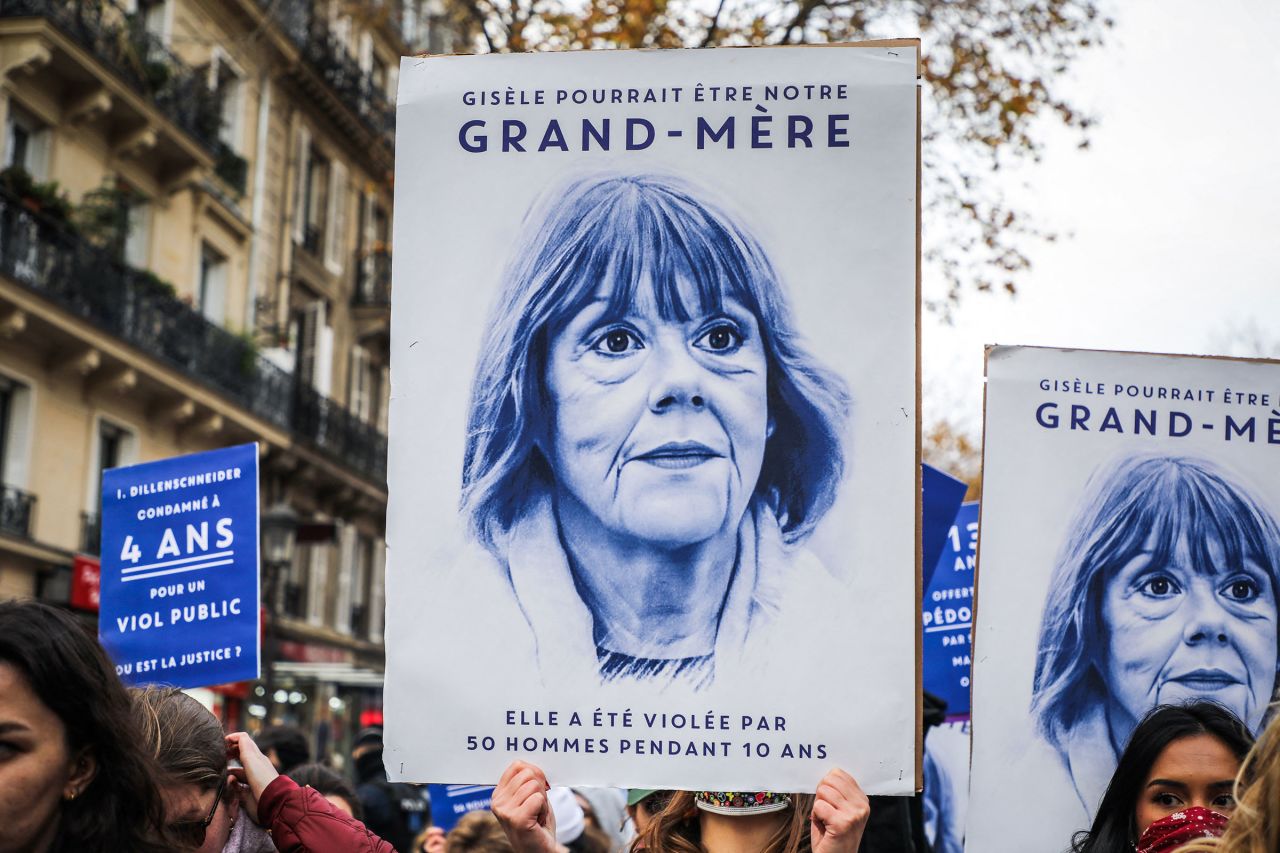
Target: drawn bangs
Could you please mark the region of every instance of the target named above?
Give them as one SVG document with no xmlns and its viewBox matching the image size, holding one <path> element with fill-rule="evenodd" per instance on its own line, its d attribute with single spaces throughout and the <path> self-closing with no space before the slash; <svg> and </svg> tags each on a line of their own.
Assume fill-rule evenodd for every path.
<svg viewBox="0 0 1280 853">
<path fill-rule="evenodd" d="M 1153 565 L 1167 565 L 1175 559 L 1180 543 L 1185 542 L 1192 567 L 1210 574 L 1238 570 L 1249 558 L 1274 577 L 1277 573 L 1276 543 L 1280 538 L 1273 521 L 1249 498 L 1225 482 L 1219 475 L 1193 460 L 1182 458 L 1159 458 L 1142 461 L 1132 469 L 1126 488 L 1112 493 L 1119 504 L 1085 561 L 1100 566 L 1102 578 L 1108 577 L 1135 557 L 1150 549 Z"/>
<path fill-rule="evenodd" d="M 620 319 L 639 306 L 652 307 L 664 321 L 682 322 L 722 312 L 725 298 L 733 298 L 760 319 L 761 312 L 758 288 L 775 285 L 771 268 L 756 245 L 716 212 L 670 187 L 640 178 L 624 178 L 591 190 L 578 206 L 585 211 L 565 240 L 545 284 L 547 292 L 562 294 L 548 324 L 555 330 L 600 296 L 602 283 L 609 290 L 604 322 Z M 758 281 L 762 269 L 768 273 L 768 281 Z"/>
</svg>

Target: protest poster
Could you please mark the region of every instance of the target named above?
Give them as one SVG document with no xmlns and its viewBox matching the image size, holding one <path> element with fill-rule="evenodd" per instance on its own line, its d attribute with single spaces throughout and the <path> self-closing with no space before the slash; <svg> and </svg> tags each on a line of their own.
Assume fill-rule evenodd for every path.
<svg viewBox="0 0 1280 853">
<path fill-rule="evenodd" d="M 811 791 L 831 765 L 845 766 L 873 794 L 916 789 L 919 500 L 917 373 L 918 44 L 889 42 L 863 46 L 406 58 L 399 85 L 388 508 L 387 765 L 395 779 L 492 784 L 516 757 L 541 765 L 555 784 Z"/>
<path fill-rule="evenodd" d="M 923 688 L 947 703 L 947 718 L 968 718 L 970 706 L 970 652 L 973 604 L 973 581 L 976 558 L 978 526 L 978 502 L 961 504 L 945 533 L 940 555 L 926 585 L 922 611 L 923 643 Z"/>
<path fill-rule="evenodd" d="M 254 443 L 106 470 L 103 475 L 99 638 L 127 685 L 164 684 L 190 689 L 259 677 L 258 446 Z"/>
<path fill-rule="evenodd" d="M 491 808 L 493 786 L 433 784 L 428 784 L 431 807 L 431 825 L 437 827 L 446 832 L 450 831 L 465 814 L 476 811 L 487 811 Z"/>
<path fill-rule="evenodd" d="M 922 510 L 921 514 L 923 587 L 927 592 L 952 528 L 953 523 L 962 503 L 968 487 L 966 483 L 928 464 L 923 464 L 922 469 Z"/>
<path fill-rule="evenodd" d="M 1067 848 L 1073 833 L 1088 827 L 1135 723 L 1154 706 L 1204 698 L 1225 705 L 1257 732 L 1277 689 L 1277 583 L 1280 578 L 1280 461 L 1275 448 L 1280 442 L 1280 362 L 1021 347 L 992 347 L 987 352 L 986 416 L 973 682 L 973 762 L 968 849 L 993 852 Z"/>
<path fill-rule="evenodd" d="M 923 641 L 923 689 L 946 703 L 945 722 L 928 729 L 925 740 L 923 807 L 926 835 L 936 853 L 962 853 L 968 796 L 970 743 L 969 730 L 973 581 L 976 561 L 979 503 L 961 503 L 944 533 L 933 573 L 926 572 L 922 619 Z M 925 497 L 927 508 L 930 493 L 926 488 Z"/>
</svg>

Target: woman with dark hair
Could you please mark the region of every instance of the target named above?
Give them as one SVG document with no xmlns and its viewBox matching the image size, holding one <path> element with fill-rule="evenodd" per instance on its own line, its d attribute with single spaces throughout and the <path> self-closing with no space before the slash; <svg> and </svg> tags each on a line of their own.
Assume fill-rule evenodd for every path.
<svg viewBox="0 0 1280 853">
<path fill-rule="evenodd" d="M 140 750 L 126 692 L 102 649 L 70 615 L 38 602 L 0 601 L 0 853 L 48 853 L 106 853 L 166 850 L 148 840 L 160 820 L 160 804 L 152 779 L 152 769 Z"/>
<path fill-rule="evenodd" d="M 494 596 L 514 597 L 530 630 L 535 666 L 596 675 L 603 683 L 627 679 L 705 687 L 726 667 L 760 664 L 775 646 L 770 638 L 803 632 L 838 610 L 842 589 L 803 544 L 834 502 L 845 465 L 843 438 L 850 400 L 843 381 L 808 354 L 796 332 L 783 285 L 759 242 L 721 209 L 675 178 L 640 175 L 587 178 L 571 184 L 534 215 L 487 324 L 473 383 L 462 478 L 462 508 L 473 537 L 496 561 Z"/>
<path fill-rule="evenodd" d="M 832 770 L 821 780 L 814 795 L 763 792 L 677 791 L 636 840 L 632 849 L 679 853 L 857 853 L 870 812 L 869 801 L 854 779 L 843 770 Z M 494 792 L 492 809 L 505 831 L 515 853 L 557 853 L 555 813 L 551 807 L 546 777 L 539 768 L 518 760 L 507 767 Z"/>
<path fill-rule="evenodd" d="M 1277 688 L 1280 635 L 1276 596 L 1280 585 L 1280 527 L 1271 511 L 1219 465 L 1193 457 L 1140 455 L 1126 457 L 1096 472 L 1055 567 L 1042 623 L 1031 710 L 1041 735 L 1059 754 L 1086 809 L 1093 807 L 1133 727 L 1152 707 L 1197 699 L 1214 700 L 1234 712 L 1254 733 L 1260 731 Z"/>
<path fill-rule="evenodd" d="M 1189 841 L 1199 831 L 1220 834 L 1234 805 L 1233 786 L 1238 769 L 1254 742 L 1248 728 L 1229 710 L 1213 702 L 1193 702 L 1182 705 L 1157 707 L 1136 726 L 1111 779 L 1090 829 L 1076 834 L 1071 853 L 1131 853 L 1135 851 L 1174 849 L 1158 846 L 1162 839 L 1181 837 Z"/>
</svg>

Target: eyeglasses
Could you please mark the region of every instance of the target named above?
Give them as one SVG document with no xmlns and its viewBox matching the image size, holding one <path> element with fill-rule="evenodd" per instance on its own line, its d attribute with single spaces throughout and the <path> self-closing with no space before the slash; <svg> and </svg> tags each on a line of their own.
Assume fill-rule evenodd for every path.
<svg viewBox="0 0 1280 853">
<path fill-rule="evenodd" d="M 222 800 L 227 780 L 227 776 L 223 775 L 216 792 L 214 801 L 208 815 L 202 820 L 195 820 L 179 821 L 168 824 L 166 828 L 169 836 L 176 842 L 192 848 L 198 848 L 204 844 L 207 828 L 212 821 Z"/>
</svg>

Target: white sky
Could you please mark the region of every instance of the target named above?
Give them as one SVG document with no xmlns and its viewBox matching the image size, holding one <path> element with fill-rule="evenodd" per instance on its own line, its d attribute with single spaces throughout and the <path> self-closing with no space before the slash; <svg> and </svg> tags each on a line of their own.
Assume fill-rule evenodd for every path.
<svg viewBox="0 0 1280 853">
<path fill-rule="evenodd" d="M 1079 63 L 1070 91 L 1078 104 L 1102 120 L 1092 133 L 1092 149 L 1079 151 L 1073 135 L 1055 133 L 1042 163 L 999 178 L 1012 197 L 1044 226 L 1071 236 L 1054 244 L 1030 243 L 1033 267 L 1017 297 L 967 293 L 949 328 L 927 313 L 923 321 L 924 422 L 946 417 L 976 433 L 980 431 L 984 343 L 1026 344 L 1194 353 L 1225 352 L 1233 331 L 1251 326 L 1280 349 L 1280 51 L 1280 2 L 1271 0 L 1111 0 L 1117 24 L 1105 46 Z M 1232 355 L 1252 354 L 1239 342 Z"/>
</svg>

